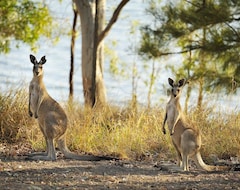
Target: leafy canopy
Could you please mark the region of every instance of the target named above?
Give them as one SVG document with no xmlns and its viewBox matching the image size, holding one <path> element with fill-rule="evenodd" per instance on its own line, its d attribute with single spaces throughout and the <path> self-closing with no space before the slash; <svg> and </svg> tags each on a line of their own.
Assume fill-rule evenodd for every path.
<svg viewBox="0 0 240 190">
<path fill-rule="evenodd" d="M 184 54 L 185 59 L 180 70 L 186 70 L 183 68 L 188 68 L 187 72 L 196 80 L 200 78 L 204 78 L 208 85 L 207 89 L 225 88 L 228 92 L 232 92 L 233 89 L 231 84 L 240 84 L 240 61 L 239 57 L 240 47 L 240 1 L 232 0 L 180 0 L 169 2 L 161 7 L 153 1 L 151 1 L 148 12 L 153 18 L 153 24 L 148 24 L 141 29 L 142 35 L 141 45 L 139 49 L 139 54 L 149 58 L 154 58 L 176 53 L 190 53 L 191 56 Z M 174 52 L 169 49 L 174 46 L 180 48 L 180 51 Z"/>
<path fill-rule="evenodd" d="M 1 0 L 0 3 L 0 53 L 8 53 L 10 50 L 11 42 L 16 41 L 18 46 L 21 41 L 31 46 L 32 50 L 36 48 L 35 45 L 36 41 L 41 37 L 39 36 L 44 36 L 50 38 L 52 34 L 52 26 L 53 22 L 47 6 L 42 3 L 36 1 L 28 0 Z"/>
</svg>

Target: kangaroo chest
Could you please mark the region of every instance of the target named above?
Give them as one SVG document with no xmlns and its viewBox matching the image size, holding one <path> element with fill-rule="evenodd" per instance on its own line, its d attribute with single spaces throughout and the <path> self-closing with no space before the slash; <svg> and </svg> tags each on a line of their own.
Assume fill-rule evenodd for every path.
<svg viewBox="0 0 240 190">
<path fill-rule="evenodd" d="M 30 85 L 30 101 L 31 109 L 32 107 L 33 111 L 36 111 L 38 104 L 40 103 L 41 95 L 40 87 L 37 82 L 33 81 L 32 81 Z"/>
<path fill-rule="evenodd" d="M 169 102 L 167 106 L 167 123 L 169 128 L 172 128 L 175 122 L 175 121 L 179 115 L 179 111 L 177 105 L 175 103 L 171 102 Z"/>
</svg>

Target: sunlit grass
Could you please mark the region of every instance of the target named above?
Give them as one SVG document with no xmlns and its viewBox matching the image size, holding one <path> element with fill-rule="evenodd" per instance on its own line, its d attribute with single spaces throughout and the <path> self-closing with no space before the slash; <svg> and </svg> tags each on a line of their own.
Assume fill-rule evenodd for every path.
<svg viewBox="0 0 240 190">
<path fill-rule="evenodd" d="M 169 134 L 163 135 L 161 129 L 165 110 L 162 108 L 154 108 L 150 109 L 144 108 L 132 109 L 131 107 L 121 108 L 117 106 L 112 106 L 99 110 L 84 110 L 82 105 L 75 102 L 72 104 L 62 104 L 68 116 L 69 124 L 67 134 L 67 143 L 70 149 L 77 152 L 91 153 L 97 155 L 110 155 L 128 159 L 140 159 L 152 156 L 156 158 L 163 159 L 175 158 L 175 152 Z M 204 157 L 209 157 L 212 155 L 222 158 L 233 156 L 240 156 L 240 115 L 238 112 L 228 113 L 215 113 L 213 117 L 211 108 L 205 108 L 201 110 L 193 109 L 189 111 L 188 117 L 200 128 L 202 135 L 202 148 L 201 152 Z M 30 143 L 33 150 L 43 150 L 45 147 L 44 139 L 40 131 L 36 120 L 28 116 L 28 95 L 27 90 L 18 88 L 0 95 L 0 133 L 1 141 L 7 143 Z"/>
</svg>

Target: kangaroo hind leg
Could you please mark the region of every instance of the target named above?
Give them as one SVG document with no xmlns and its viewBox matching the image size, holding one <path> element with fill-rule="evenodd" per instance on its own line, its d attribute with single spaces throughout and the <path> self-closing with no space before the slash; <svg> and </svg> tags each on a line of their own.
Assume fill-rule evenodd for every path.
<svg viewBox="0 0 240 190">
<path fill-rule="evenodd" d="M 28 159 L 31 159 L 32 157 L 34 157 L 34 156 L 47 156 L 48 155 L 48 152 L 46 151 L 45 152 L 32 152 L 32 153 L 28 154 Z M 45 138 L 45 140 L 47 142 L 47 139 Z M 47 147 L 47 150 L 48 150 L 48 147 Z M 47 146 L 49 146 L 47 145 Z"/>
<path fill-rule="evenodd" d="M 66 144 L 66 137 L 64 133 L 62 136 L 57 139 L 58 148 L 59 148 L 62 153 L 63 153 L 65 158 L 72 159 L 79 159 L 80 157 L 80 156 L 74 153 L 69 150 Z"/>
<path fill-rule="evenodd" d="M 183 152 L 183 162 L 182 167 L 184 171 L 189 171 L 188 160 L 189 156 L 187 152 Z"/>
<path fill-rule="evenodd" d="M 57 141 L 58 147 L 62 153 L 63 153 L 65 158 L 69 159 L 84 160 L 92 160 L 88 158 L 88 156 L 83 157 L 75 153 L 71 152 L 68 148 L 66 144 L 66 137 L 64 133 L 63 135 L 59 137 Z"/>
<path fill-rule="evenodd" d="M 47 135 L 44 129 L 44 125 L 41 125 L 43 124 L 39 122 L 39 126 L 42 133 L 45 139 L 46 145 L 46 151 L 44 152 L 36 152 L 30 153 L 26 159 L 31 160 L 55 160 L 56 158 L 55 154 L 55 150 L 52 137 L 47 136 Z"/>
<path fill-rule="evenodd" d="M 33 154 L 28 157 L 29 160 L 39 160 L 52 161 L 56 160 L 56 154 L 54 146 L 53 139 L 46 139 L 47 147 L 47 152 L 42 154 L 36 153 L 35 155 Z"/>
<path fill-rule="evenodd" d="M 177 165 L 180 167 L 182 167 L 182 157 L 181 153 L 178 148 L 176 144 L 173 142 L 173 144 L 175 148 L 177 155 Z"/>
<path fill-rule="evenodd" d="M 197 151 L 199 148 L 199 146 L 197 142 L 196 136 L 193 130 L 192 129 L 188 129 L 182 134 L 181 141 L 181 145 L 183 161 L 183 170 L 185 171 L 189 171 L 188 162 L 189 157 L 195 155 Z"/>
<path fill-rule="evenodd" d="M 64 155 L 65 157 L 67 153 L 68 154 L 70 151 L 67 146 L 66 143 L 66 139 L 65 134 L 63 135 L 57 139 L 57 143 L 58 147 L 60 150 Z"/>
</svg>

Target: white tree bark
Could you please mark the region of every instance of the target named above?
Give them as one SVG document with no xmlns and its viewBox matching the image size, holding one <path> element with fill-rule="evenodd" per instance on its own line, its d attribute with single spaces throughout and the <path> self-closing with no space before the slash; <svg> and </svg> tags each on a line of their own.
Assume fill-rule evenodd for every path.
<svg viewBox="0 0 240 190">
<path fill-rule="evenodd" d="M 76 5 L 80 16 L 81 25 L 82 43 L 82 74 L 83 90 L 85 102 L 85 105 L 92 105 L 91 93 L 92 83 L 92 72 L 93 54 L 94 32 L 95 6 L 95 0 L 75 0 Z M 103 77 L 103 61 L 104 63 L 103 41 L 98 47 L 97 53 L 96 70 L 96 92 L 95 96 L 96 104 L 101 104 L 101 105 L 106 103 L 106 91 L 104 82 Z M 99 33 L 101 33 L 104 27 L 105 13 L 105 0 L 99 0 L 99 7 L 100 7 L 98 11 L 99 15 Z"/>
<path fill-rule="evenodd" d="M 91 93 L 92 88 L 93 64 L 94 34 L 95 19 L 96 5 L 96 0 L 74 0 L 76 4 L 78 11 L 80 15 L 81 26 L 82 40 L 82 76 L 85 105 L 92 106 L 94 101 L 92 98 Z M 98 44 L 96 60 L 96 79 L 95 86 L 96 84 L 95 99 L 95 105 L 106 105 L 106 91 L 104 82 L 103 77 L 104 53 L 104 44 L 103 40 L 110 30 L 112 26 L 117 20 L 120 13 L 122 9 L 130 0 L 122 0 L 117 7 L 114 12 L 107 26 L 105 28 L 105 6 L 106 0 L 98 0 L 98 10 L 97 8 L 98 16 L 98 39 L 97 44 Z"/>
</svg>

